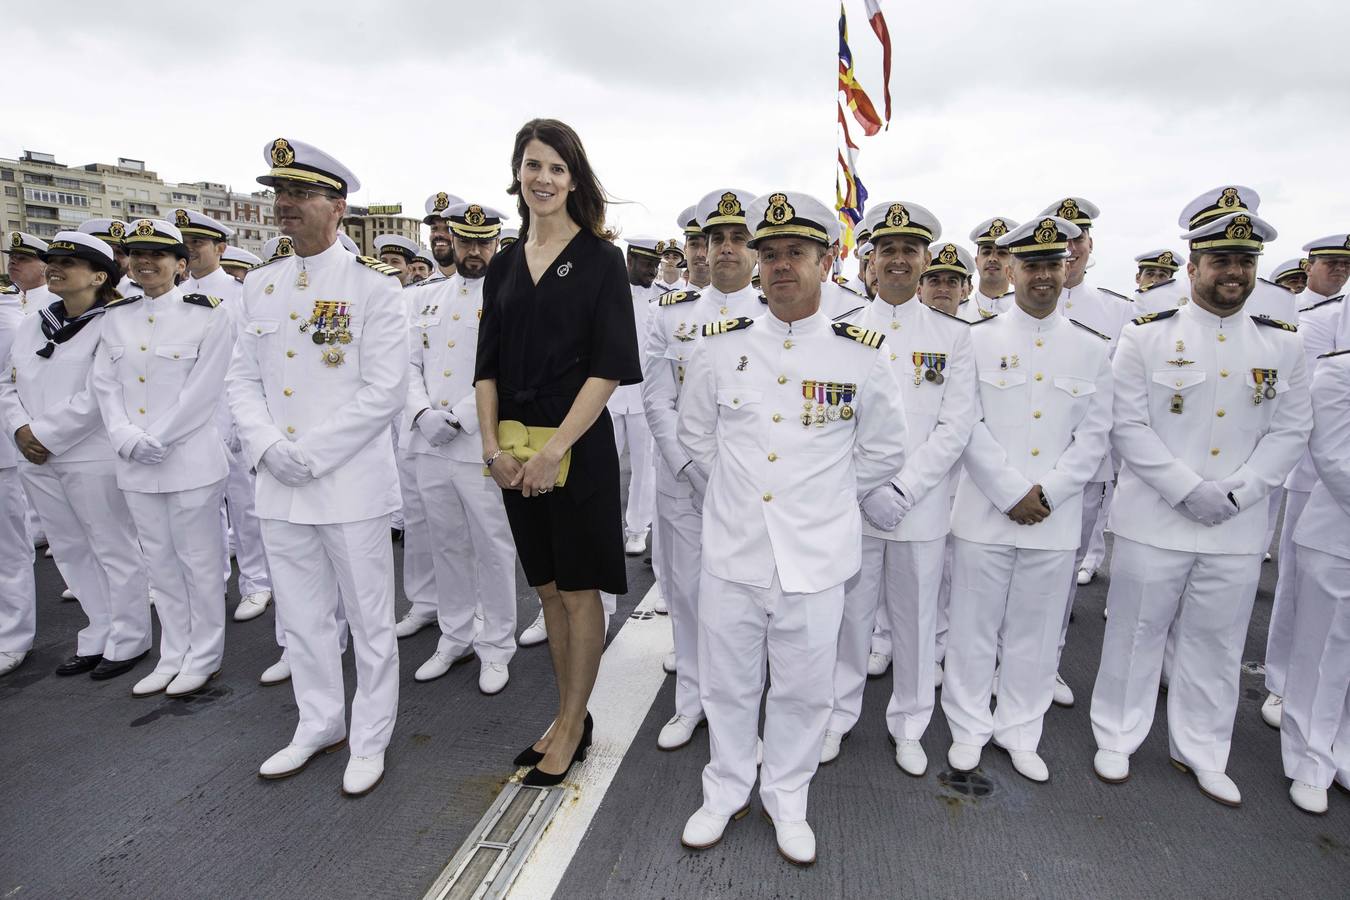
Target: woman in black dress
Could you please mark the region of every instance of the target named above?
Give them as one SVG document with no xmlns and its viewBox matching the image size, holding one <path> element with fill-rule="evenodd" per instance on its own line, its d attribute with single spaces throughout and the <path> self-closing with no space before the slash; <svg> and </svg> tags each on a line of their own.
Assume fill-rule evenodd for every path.
<svg viewBox="0 0 1350 900">
<path fill-rule="evenodd" d="M 600 591 L 627 593 L 617 455 L 612 424 L 604 405 L 616 386 L 642 380 L 625 262 L 604 226 L 605 195 L 572 128 L 555 120 L 537 119 L 525 124 L 515 138 L 510 193 L 519 196 L 520 239 L 493 259 L 486 274 L 475 378 L 484 462 L 501 490 L 522 568 L 540 595 L 559 694 L 559 711 L 546 736 L 518 756 L 516 764 L 535 765 L 524 783 L 538 785 L 558 784 L 573 763 L 584 759 L 591 739 L 591 719 L 586 707 L 597 673 L 604 637 Z M 496 425 L 506 420 L 558 429 L 552 438 L 525 464 L 500 449 Z M 571 459 L 565 486 L 555 487 L 562 458 L 570 449 Z"/>
</svg>

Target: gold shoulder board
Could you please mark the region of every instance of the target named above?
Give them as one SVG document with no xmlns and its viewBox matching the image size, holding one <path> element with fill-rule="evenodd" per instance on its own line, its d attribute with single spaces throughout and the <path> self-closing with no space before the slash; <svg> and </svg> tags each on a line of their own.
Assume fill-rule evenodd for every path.
<svg viewBox="0 0 1350 900">
<path fill-rule="evenodd" d="M 1251 316 L 1251 319 L 1258 324 L 1279 329 L 1290 332 L 1297 332 L 1297 326 L 1292 324 L 1288 323 L 1265 316 Z"/>
<path fill-rule="evenodd" d="M 701 332 L 704 337 L 719 335 L 728 333 L 746 328 L 753 324 L 753 319 L 746 317 L 740 317 L 733 319 L 720 320 L 708 323 L 703 326 Z"/>
<path fill-rule="evenodd" d="M 398 276 L 399 273 L 397 269 L 384 263 L 377 258 L 365 256 L 357 256 L 356 259 L 367 267 L 382 274 L 392 276 Z"/>
<path fill-rule="evenodd" d="M 220 298 L 197 293 L 184 295 L 183 300 L 187 303 L 214 309 L 219 306 L 222 302 Z"/>
<path fill-rule="evenodd" d="M 879 332 L 866 329 L 859 326 L 845 323 L 836 322 L 831 325 L 836 335 L 852 340 L 874 349 L 879 348 L 884 341 L 884 336 Z"/>
<path fill-rule="evenodd" d="M 1177 309 L 1172 309 L 1146 314 L 1132 320 L 1135 325 L 1142 325 L 1161 320 L 1171 317 L 1177 313 Z"/>
<path fill-rule="evenodd" d="M 667 292 L 661 295 L 658 300 L 658 304 L 663 307 L 673 305 L 680 303 L 694 301 L 700 298 L 700 294 L 696 291 L 690 291 L 677 290 Z"/>
</svg>

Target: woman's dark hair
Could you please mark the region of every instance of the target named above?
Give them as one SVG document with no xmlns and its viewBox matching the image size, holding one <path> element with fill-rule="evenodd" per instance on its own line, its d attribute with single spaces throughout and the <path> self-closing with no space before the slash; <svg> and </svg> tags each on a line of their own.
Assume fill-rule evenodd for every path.
<svg viewBox="0 0 1350 900">
<path fill-rule="evenodd" d="M 605 228 L 605 215 L 607 194 L 590 165 L 579 137 L 571 127 L 561 121 L 552 119 L 533 119 L 523 125 L 516 135 L 511 159 L 512 181 L 507 193 L 518 197 L 518 211 L 521 217 L 520 239 L 525 239 L 529 227 L 530 212 L 524 199 L 519 176 L 526 145 L 532 140 L 538 140 L 552 148 L 567 166 L 575 188 L 568 193 L 566 204 L 568 214 L 584 230 L 606 240 L 612 240 L 617 232 Z"/>
<path fill-rule="evenodd" d="M 106 305 L 116 299 L 120 296 L 117 290 L 117 279 L 110 276 L 97 290 L 95 300 L 96 304 L 101 305 Z"/>
</svg>

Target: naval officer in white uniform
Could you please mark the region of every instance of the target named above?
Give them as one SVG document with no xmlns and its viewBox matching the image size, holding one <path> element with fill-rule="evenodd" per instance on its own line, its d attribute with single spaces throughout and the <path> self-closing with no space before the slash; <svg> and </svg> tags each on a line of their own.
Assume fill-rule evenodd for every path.
<svg viewBox="0 0 1350 900">
<path fill-rule="evenodd" d="M 19 667 L 32 649 L 36 627 L 35 588 L 33 565 L 33 544 L 27 529 L 27 504 L 17 466 L 19 455 L 7 429 L 0 427 L 0 676 Z M 8 360 L 15 333 L 24 317 L 19 305 L 17 288 L 6 286 L 0 289 L 0 366 Z"/>
<path fill-rule="evenodd" d="M 57 299 L 47 287 L 45 257 L 48 246 L 47 242 L 27 233 L 16 231 L 11 233 L 9 242 L 5 245 L 4 250 L 8 257 L 7 272 L 12 284 L 18 288 L 18 299 L 21 310 L 25 316 L 34 315 Z"/>
</svg>

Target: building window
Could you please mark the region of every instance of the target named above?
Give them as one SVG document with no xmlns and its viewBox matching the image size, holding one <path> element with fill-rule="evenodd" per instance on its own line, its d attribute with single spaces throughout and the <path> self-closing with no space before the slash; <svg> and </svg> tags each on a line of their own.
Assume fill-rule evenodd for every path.
<svg viewBox="0 0 1350 900">
<path fill-rule="evenodd" d="M 14 182 L 14 171 L 10 169 L 0 170 L 0 181 Z"/>
<path fill-rule="evenodd" d="M 18 192 L 16 187 L 6 186 L 5 189 L 5 196 L 12 197 L 18 197 Z"/>
</svg>

